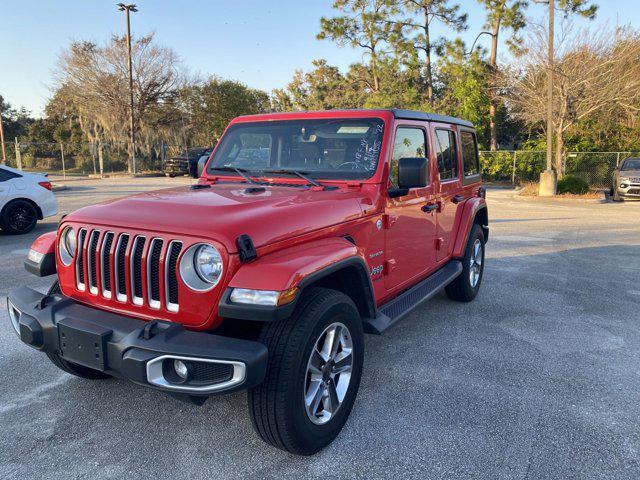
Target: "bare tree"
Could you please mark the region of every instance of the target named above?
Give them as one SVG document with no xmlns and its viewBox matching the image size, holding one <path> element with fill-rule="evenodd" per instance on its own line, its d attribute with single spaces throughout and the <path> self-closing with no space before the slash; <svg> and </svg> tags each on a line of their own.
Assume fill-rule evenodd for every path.
<svg viewBox="0 0 640 480">
<path fill-rule="evenodd" d="M 115 141 L 125 141 L 128 137 L 127 122 L 129 115 L 127 42 L 124 37 L 114 36 L 106 45 L 100 46 L 91 42 L 75 42 L 60 56 L 56 73 L 58 91 L 64 87 L 65 95 L 75 110 L 89 138 L 101 137 Z M 180 63 L 174 50 L 156 45 L 151 34 L 134 40 L 132 46 L 136 128 L 144 142 L 160 124 L 167 121 L 166 115 L 175 115 L 175 109 L 162 107 L 172 105 L 181 80 L 176 67 Z"/>
<path fill-rule="evenodd" d="M 562 176 L 562 170 L 565 133 L 580 121 L 596 115 L 604 116 L 620 109 L 630 115 L 638 115 L 640 108 L 640 34 L 630 29 L 619 29 L 613 32 L 605 28 L 586 30 L 575 35 L 561 40 L 555 51 L 552 128 L 555 141 L 555 169 Z M 529 125 L 543 127 L 547 112 L 547 60 L 545 55 L 547 44 L 546 32 L 539 27 L 526 45 L 526 54 L 520 57 L 521 62 L 519 68 L 506 70 L 503 78 L 506 93 L 505 100 L 512 109 L 514 115 Z"/>
</svg>

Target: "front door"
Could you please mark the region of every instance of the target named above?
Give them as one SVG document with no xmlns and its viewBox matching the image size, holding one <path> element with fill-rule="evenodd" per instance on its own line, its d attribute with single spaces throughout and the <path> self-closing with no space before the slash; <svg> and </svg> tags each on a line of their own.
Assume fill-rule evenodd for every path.
<svg viewBox="0 0 640 480">
<path fill-rule="evenodd" d="M 432 124 L 431 131 L 435 146 L 439 180 L 437 190 L 437 197 L 440 207 L 437 213 L 437 246 L 436 257 L 438 262 L 443 262 L 448 259 L 452 252 L 455 238 L 453 234 L 458 208 L 462 204 L 460 198 L 461 185 L 459 159 L 455 127 L 447 124 Z"/>
<path fill-rule="evenodd" d="M 386 198 L 385 273 L 385 288 L 389 290 L 398 288 L 413 282 L 419 277 L 423 276 L 435 267 L 435 253 L 433 248 L 436 229 L 435 211 L 425 212 L 422 208 L 434 199 L 431 168 L 429 168 L 428 187 L 411 189 L 407 195 L 396 198 Z M 397 186 L 398 176 L 398 162 L 400 158 L 411 157 L 427 157 L 426 130 L 421 122 L 409 122 L 397 126 L 391 160 L 389 184 L 393 187 Z"/>
</svg>

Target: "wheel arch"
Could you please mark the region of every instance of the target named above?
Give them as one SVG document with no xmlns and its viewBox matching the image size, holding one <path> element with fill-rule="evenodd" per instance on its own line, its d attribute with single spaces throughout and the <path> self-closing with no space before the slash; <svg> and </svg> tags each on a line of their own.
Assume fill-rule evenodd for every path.
<svg viewBox="0 0 640 480">
<path fill-rule="evenodd" d="M 334 289 L 347 295 L 354 301 L 362 319 L 375 317 L 376 309 L 374 294 L 367 265 L 359 249 L 345 238 L 339 237 L 318 240 L 305 244 L 288 248 L 245 264 L 235 273 L 221 299 L 218 306 L 218 313 L 221 317 L 246 320 L 265 321 L 280 320 L 290 315 L 306 289 L 314 286 Z M 234 304 L 230 299 L 231 293 L 234 288 L 283 291 L 297 289 L 294 300 L 287 304 L 276 307 Z"/>
<path fill-rule="evenodd" d="M 38 220 L 43 220 L 43 213 L 40 207 L 36 202 L 31 199 L 27 197 L 15 197 L 8 201 L 5 204 L 0 211 L 0 218 L 3 216 L 8 206 L 15 202 L 20 200 L 25 201 L 31 204 L 36 209 L 37 215 Z"/>
<path fill-rule="evenodd" d="M 329 266 L 307 277 L 300 285 L 301 291 L 299 295 L 304 294 L 305 289 L 312 287 L 322 287 L 339 291 L 353 300 L 360 314 L 361 319 L 374 318 L 376 313 L 375 299 L 368 269 L 361 257 L 351 257 Z"/>
<path fill-rule="evenodd" d="M 463 208 L 462 217 L 456 235 L 452 256 L 454 258 L 459 258 L 463 256 L 467 241 L 472 228 L 474 224 L 478 224 L 482 228 L 485 240 L 488 241 L 489 235 L 489 218 L 487 205 L 485 199 L 480 197 L 476 197 L 466 201 Z"/>
<path fill-rule="evenodd" d="M 478 224 L 482 229 L 484 236 L 485 244 L 489 238 L 489 222 L 488 209 L 486 205 L 485 205 L 477 211 L 474 217 L 473 222 L 474 224 Z"/>
</svg>

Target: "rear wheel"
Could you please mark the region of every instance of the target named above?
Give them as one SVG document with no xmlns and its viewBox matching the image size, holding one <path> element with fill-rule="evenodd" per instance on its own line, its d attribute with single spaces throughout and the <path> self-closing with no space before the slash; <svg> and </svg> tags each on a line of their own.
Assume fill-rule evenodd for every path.
<svg viewBox="0 0 640 480">
<path fill-rule="evenodd" d="M 344 426 L 353 406 L 360 383 L 364 355 L 364 343 L 362 325 L 357 309 L 350 298 L 337 291 L 321 288 L 313 288 L 305 292 L 292 316 L 283 321 L 266 324 L 259 338 L 269 349 L 268 368 L 264 382 L 248 392 L 249 413 L 255 430 L 265 442 L 294 454 L 307 455 L 315 453 L 333 441 Z"/>
<path fill-rule="evenodd" d="M 93 380 L 110 378 L 110 376 L 100 371 L 92 369 L 66 361 L 59 355 L 55 353 L 46 352 L 47 356 L 55 366 L 67 373 L 83 378 Z M 58 280 L 51 287 L 47 293 L 49 295 L 61 293 Z"/>
<path fill-rule="evenodd" d="M 14 200 L 6 205 L 3 211 L 0 220 L 0 225 L 5 232 L 9 234 L 22 234 L 30 232 L 35 228 L 38 218 L 38 213 L 36 208 L 31 202 L 24 200 Z"/>
<path fill-rule="evenodd" d="M 478 224 L 474 224 L 469 236 L 462 263 L 463 266 L 462 273 L 444 289 L 449 298 L 457 301 L 468 302 L 473 300 L 476 296 L 479 290 L 483 276 L 485 252 L 485 243 L 483 231 Z"/>
</svg>

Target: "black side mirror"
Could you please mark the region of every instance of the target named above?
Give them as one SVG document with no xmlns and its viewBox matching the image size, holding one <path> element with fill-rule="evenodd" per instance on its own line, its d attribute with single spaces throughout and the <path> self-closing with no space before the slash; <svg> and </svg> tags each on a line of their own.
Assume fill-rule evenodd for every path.
<svg viewBox="0 0 640 480">
<path fill-rule="evenodd" d="M 204 167 L 209 157 L 207 154 L 206 156 L 202 156 L 198 161 L 197 168 L 197 175 L 194 177 L 197 178 L 201 177 L 204 170 Z"/>
<path fill-rule="evenodd" d="M 428 160 L 425 158 L 418 157 L 414 158 L 401 158 L 398 162 L 398 188 L 388 189 L 389 196 L 393 198 L 407 195 L 410 188 L 422 188 L 427 186 L 428 182 Z"/>
</svg>

